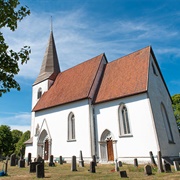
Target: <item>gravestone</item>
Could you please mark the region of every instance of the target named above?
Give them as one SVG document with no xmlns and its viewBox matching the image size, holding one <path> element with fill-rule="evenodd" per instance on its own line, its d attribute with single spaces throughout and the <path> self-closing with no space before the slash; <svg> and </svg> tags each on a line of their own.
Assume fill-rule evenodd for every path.
<svg viewBox="0 0 180 180">
<path fill-rule="evenodd" d="M 76 156 L 72 156 L 71 169 L 71 171 L 77 171 L 76 164 Z"/>
<path fill-rule="evenodd" d="M 115 171 L 118 172 L 119 170 L 119 168 L 118 163 L 116 158 L 115 163 Z"/>
<path fill-rule="evenodd" d="M 96 166 L 94 161 L 91 161 L 90 164 L 90 171 L 91 173 L 95 173 L 96 171 L 95 165 Z"/>
<path fill-rule="evenodd" d="M 84 167 L 84 162 L 82 154 L 82 151 L 80 151 L 79 164 L 80 167 Z"/>
<path fill-rule="evenodd" d="M 95 162 L 95 166 L 97 166 L 96 157 L 94 154 L 92 157 L 93 162 Z"/>
<path fill-rule="evenodd" d="M 29 168 L 30 172 L 29 170 L 30 173 L 35 173 L 36 171 L 36 165 L 41 164 L 40 162 L 31 162 Z"/>
<path fill-rule="evenodd" d="M 158 171 L 160 172 L 164 172 L 163 168 L 162 161 L 161 151 L 158 151 L 157 155 L 158 159 Z"/>
<path fill-rule="evenodd" d="M 15 158 L 15 165 L 19 165 L 18 164 L 19 159 L 17 158 Z"/>
<path fill-rule="evenodd" d="M 36 177 L 39 178 L 44 178 L 45 177 L 44 172 L 44 166 L 41 162 L 40 164 L 37 164 L 36 167 Z"/>
<path fill-rule="evenodd" d="M 121 178 L 128 178 L 126 171 L 120 171 L 119 175 L 120 175 Z"/>
<path fill-rule="evenodd" d="M 18 162 L 18 167 L 20 168 L 24 168 L 25 166 L 25 159 L 20 159 Z"/>
<path fill-rule="evenodd" d="M 28 153 L 27 165 L 28 167 L 31 162 L 31 153 Z"/>
<path fill-rule="evenodd" d="M 61 164 L 63 164 L 63 159 L 61 155 L 59 158 L 59 164 L 63 165 Z"/>
<path fill-rule="evenodd" d="M 137 167 L 138 167 L 138 161 L 136 157 L 134 160 L 134 166 Z"/>
<path fill-rule="evenodd" d="M 178 161 L 173 161 L 175 171 L 179 171 L 180 170 L 179 163 Z"/>
<path fill-rule="evenodd" d="M 10 166 L 16 166 L 15 159 L 16 161 L 16 154 L 12 154 L 10 157 Z"/>
<path fill-rule="evenodd" d="M 144 168 L 144 173 L 147 175 L 152 175 L 152 169 L 150 165 L 145 165 Z"/>
<path fill-rule="evenodd" d="M 165 163 L 167 164 L 164 164 L 164 171 L 167 172 L 171 172 L 171 165 L 169 163 Z"/>
<path fill-rule="evenodd" d="M 154 158 L 152 151 L 150 151 L 149 154 L 150 154 L 151 164 L 153 164 L 154 166 L 158 166 L 157 165 Z"/>
<path fill-rule="evenodd" d="M 56 165 L 55 164 L 53 161 L 54 157 L 52 154 L 50 157 L 49 167 L 50 165 L 51 167 Z"/>
<path fill-rule="evenodd" d="M 122 167 L 122 162 L 120 160 L 118 163 L 119 167 Z"/>
</svg>

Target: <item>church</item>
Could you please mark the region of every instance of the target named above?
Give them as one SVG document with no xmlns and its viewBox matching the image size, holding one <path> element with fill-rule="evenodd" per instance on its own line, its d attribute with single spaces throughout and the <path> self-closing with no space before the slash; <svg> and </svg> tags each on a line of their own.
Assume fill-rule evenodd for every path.
<svg viewBox="0 0 180 180">
<path fill-rule="evenodd" d="M 149 46 L 110 62 L 109 63 L 104 53 L 97 56 L 62 72 L 61 72 L 56 50 L 55 41 L 53 36 L 53 32 L 51 32 L 39 74 L 32 86 L 32 108 L 31 131 L 31 138 L 25 142 L 26 146 L 25 159 L 30 152 L 33 158 L 40 156 L 47 162 L 52 154 L 56 160 L 61 155 L 66 163 L 71 161 L 72 156 L 79 157 L 80 151 L 82 151 L 84 162 L 90 162 L 94 154 L 98 163 L 105 163 L 117 161 L 127 162 L 133 162 L 133 158 L 137 158 L 139 162 L 150 162 L 149 152 L 152 151 L 155 158 L 157 156 L 157 151 L 161 151 L 162 157 L 172 159 L 179 156 L 180 148 L 180 138 L 175 118 L 173 113 L 171 97 L 155 56 L 151 47 Z"/>
</svg>

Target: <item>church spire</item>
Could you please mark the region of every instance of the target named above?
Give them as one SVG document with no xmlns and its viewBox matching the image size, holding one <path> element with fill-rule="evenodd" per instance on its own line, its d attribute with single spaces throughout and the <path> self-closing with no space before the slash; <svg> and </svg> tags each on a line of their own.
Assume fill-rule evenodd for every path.
<svg viewBox="0 0 180 180">
<path fill-rule="evenodd" d="M 40 72 L 35 82 L 34 81 L 34 85 L 39 83 L 47 79 L 54 80 L 60 71 L 60 69 L 57 55 L 55 43 L 53 35 L 53 32 L 51 28 L 50 38 L 49 39 L 48 45 L 45 52 L 44 58 L 42 63 Z"/>
</svg>

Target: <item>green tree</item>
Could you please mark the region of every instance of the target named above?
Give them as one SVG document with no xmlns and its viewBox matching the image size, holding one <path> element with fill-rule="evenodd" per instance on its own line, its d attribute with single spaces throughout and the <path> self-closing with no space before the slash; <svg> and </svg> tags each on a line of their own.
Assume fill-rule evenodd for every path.
<svg viewBox="0 0 180 180">
<path fill-rule="evenodd" d="M 18 130 L 12 130 L 11 132 L 12 136 L 11 149 L 10 154 L 14 153 L 16 148 L 16 145 L 20 139 L 23 134 L 23 132 Z"/>
<path fill-rule="evenodd" d="M 180 94 L 175 94 L 177 95 L 172 96 L 172 101 L 173 101 L 172 105 L 175 117 L 179 131 L 180 133 Z"/>
<path fill-rule="evenodd" d="M 0 95 L 1 97 L 3 93 L 9 92 L 11 88 L 16 88 L 14 89 L 20 90 L 20 86 L 14 77 L 18 74 L 20 70 L 19 67 L 18 62 L 22 62 L 20 63 L 22 64 L 26 63 L 29 59 L 29 55 L 31 51 L 29 46 L 25 46 L 21 48 L 19 52 L 15 52 L 15 51 L 11 49 L 10 50 L 8 45 L 5 41 L 5 39 L 2 32 L 0 32 Z M 30 10 L 25 6 L 20 6 L 19 8 L 20 3 L 19 0 L 0 0 L 0 29 L 4 27 L 4 28 L 8 28 L 12 31 L 16 31 L 18 23 L 19 22 L 25 17 L 30 14 Z"/>
<path fill-rule="evenodd" d="M 10 147 L 11 149 L 12 136 L 10 127 L 6 125 L 1 125 L 0 128 L 0 149 L 2 153 L 3 151 L 2 155 L 5 156 L 9 155 Z"/>
<path fill-rule="evenodd" d="M 30 131 L 26 131 L 21 137 L 17 144 L 16 143 L 16 148 L 15 152 L 17 155 L 21 155 L 21 153 L 24 157 L 25 151 L 25 146 L 24 142 L 28 140 L 30 137 Z"/>
</svg>

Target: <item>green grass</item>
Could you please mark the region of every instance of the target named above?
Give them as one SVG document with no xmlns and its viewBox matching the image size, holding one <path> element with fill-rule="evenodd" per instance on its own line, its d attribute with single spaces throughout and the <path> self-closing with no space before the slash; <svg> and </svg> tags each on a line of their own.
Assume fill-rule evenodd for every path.
<svg viewBox="0 0 180 180">
<path fill-rule="evenodd" d="M 77 171 L 72 173 L 71 169 L 71 165 L 69 164 L 65 164 L 61 165 L 57 164 L 56 165 L 55 167 L 49 167 L 46 163 L 45 165 L 45 178 L 43 179 L 61 180 L 65 180 L 69 179 L 76 180 L 90 180 L 94 179 L 103 180 L 113 180 L 120 179 L 119 172 L 115 172 L 114 169 L 114 165 L 112 164 L 98 164 L 96 168 L 96 173 L 91 173 L 87 170 L 89 170 L 89 164 L 85 164 L 85 167 L 78 167 L 77 165 Z M 123 164 L 123 167 L 120 167 L 120 170 L 126 170 L 127 174 L 129 178 L 127 179 L 134 179 L 141 180 L 149 179 L 147 180 L 156 179 L 171 180 L 180 179 L 180 171 L 176 173 L 172 167 L 172 173 L 158 173 L 157 171 L 157 167 L 153 167 L 153 175 L 147 177 L 144 173 L 144 165 L 139 165 L 139 167 L 134 167 L 133 165 Z M 8 166 L 8 176 L 0 177 L 0 180 L 4 179 L 5 180 L 11 179 L 12 180 L 26 180 L 39 179 L 37 178 L 36 177 L 36 173 L 29 173 L 29 167 L 21 168 L 17 167 L 12 167 Z M 2 163 L 0 163 L 0 167 L 2 167 Z"/>
</svg>

